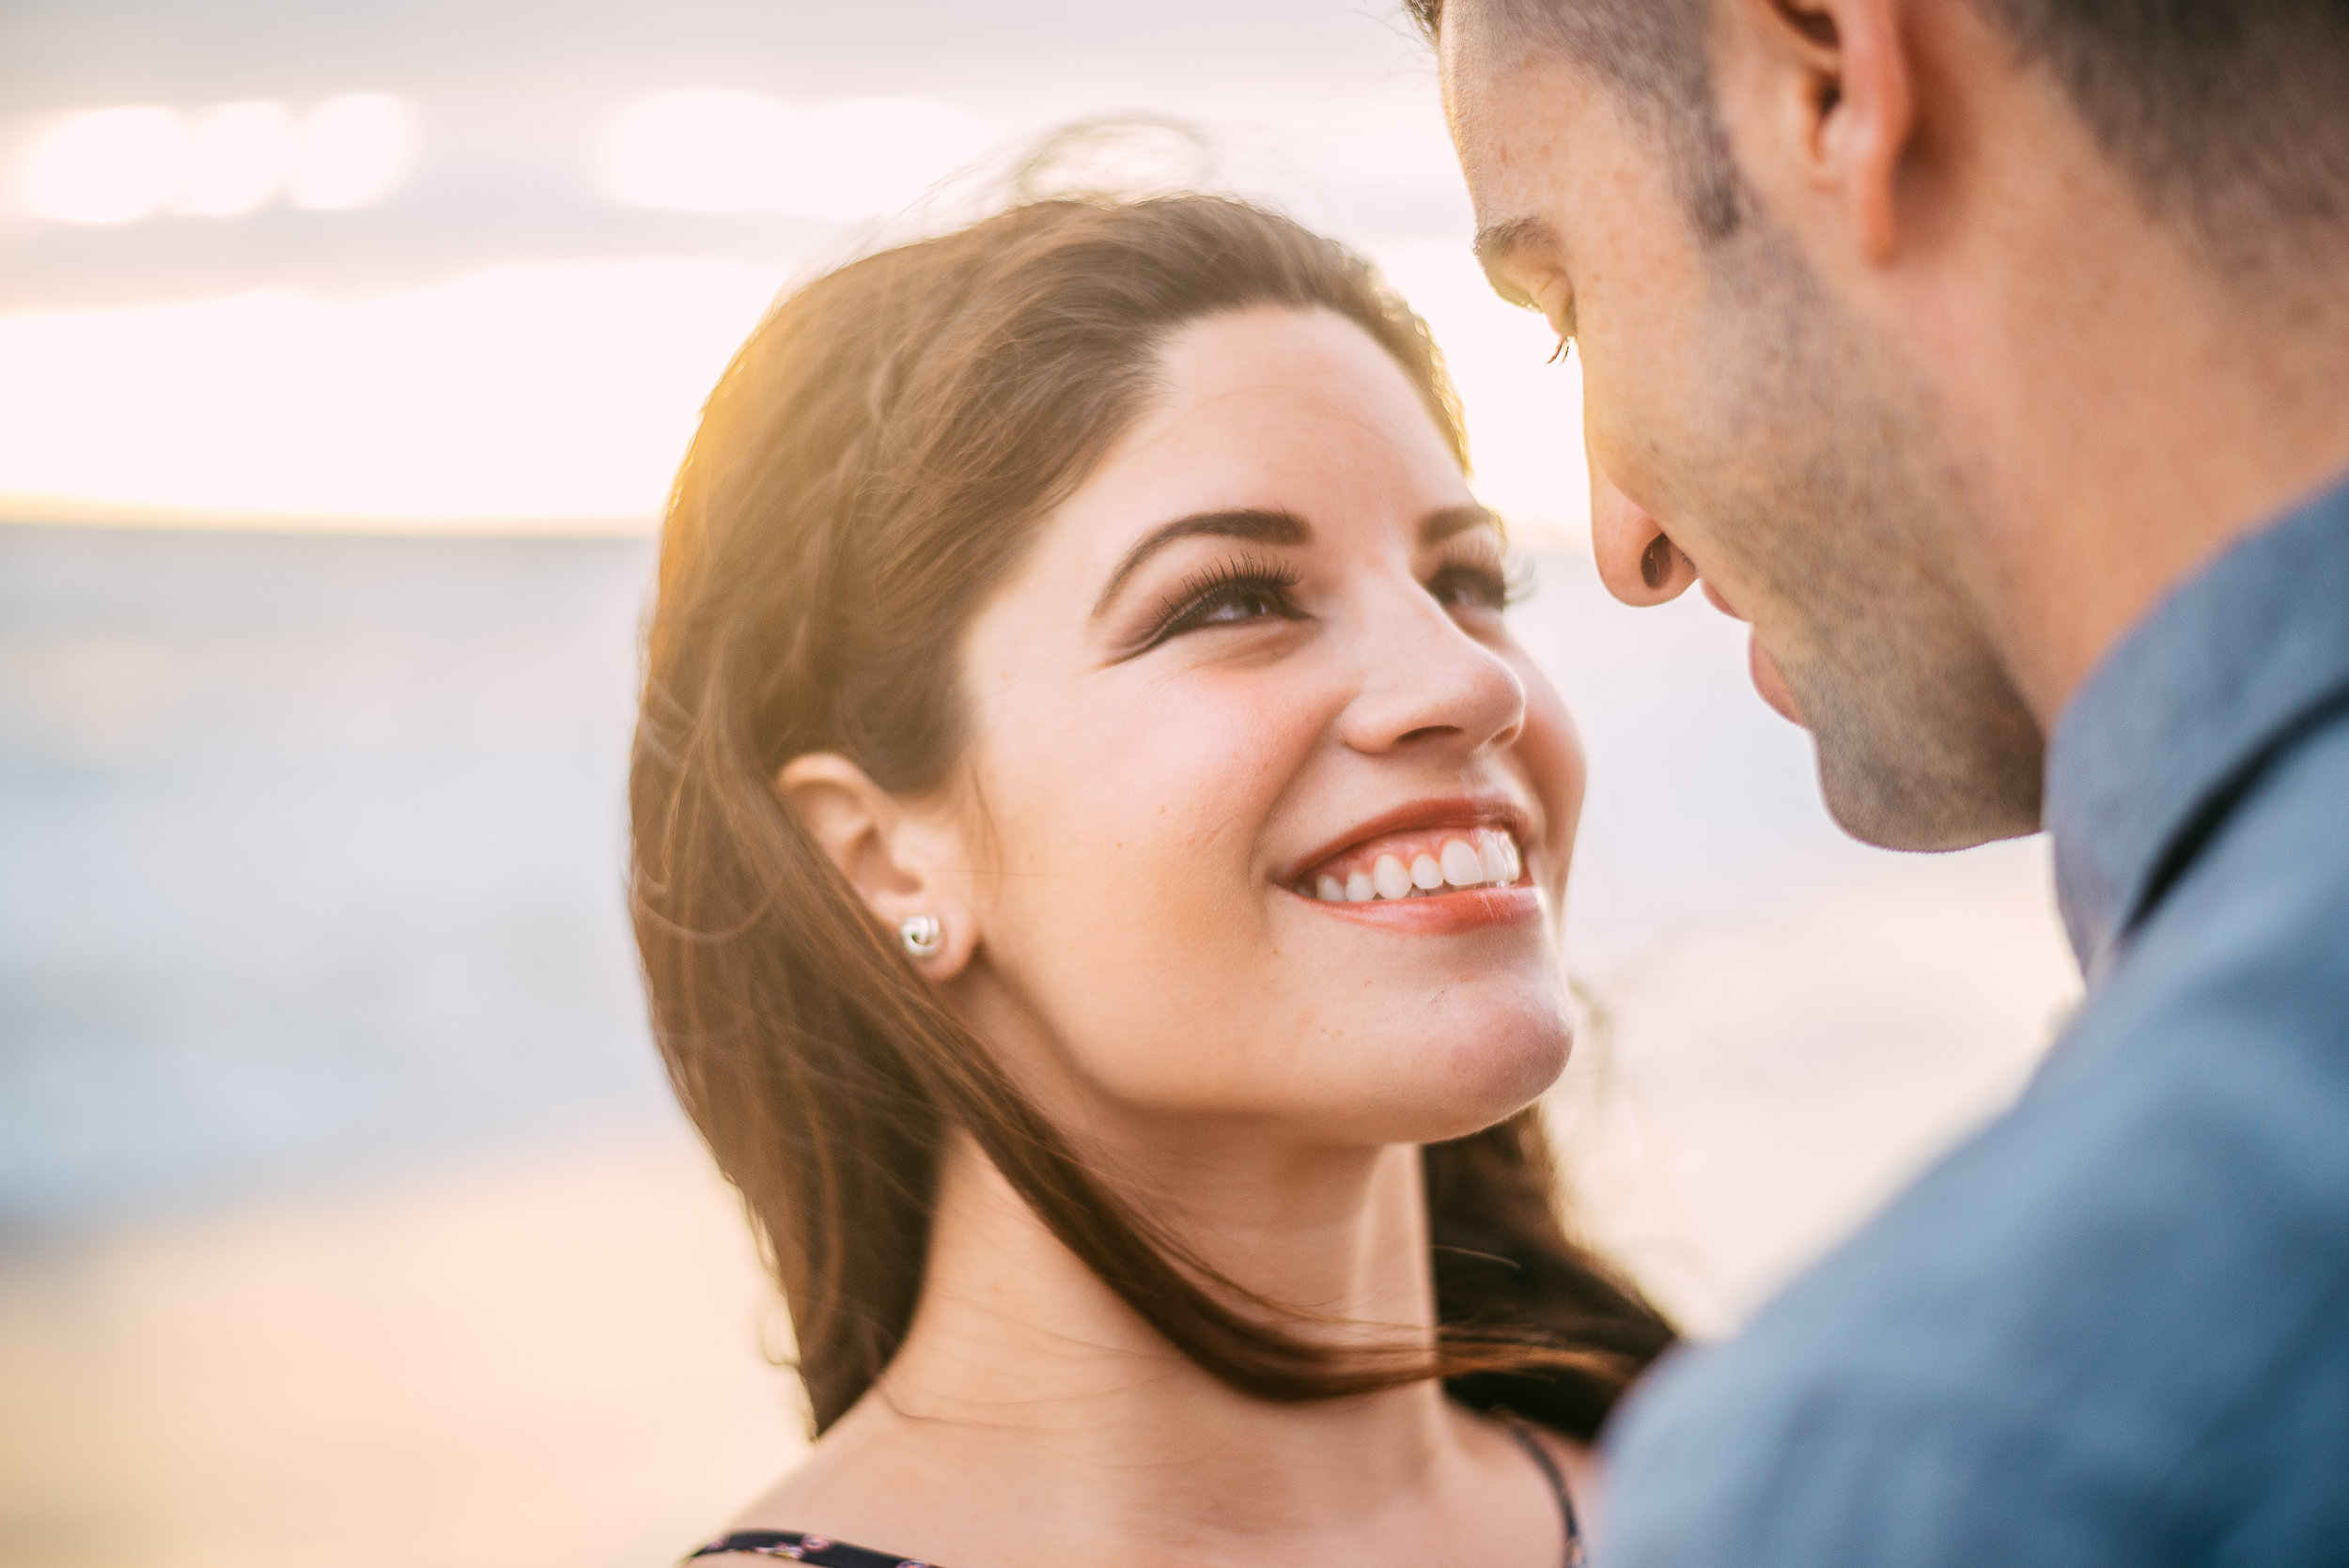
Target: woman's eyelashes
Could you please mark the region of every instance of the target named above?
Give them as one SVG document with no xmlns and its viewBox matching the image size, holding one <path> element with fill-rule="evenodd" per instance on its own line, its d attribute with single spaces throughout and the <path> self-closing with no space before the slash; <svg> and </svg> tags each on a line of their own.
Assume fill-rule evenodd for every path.
<svg viewBox="0 0 2349 1568">
<path fill-rule="evenodd" d="M 1513 568 L 1498 551 L 1469 549 L 1446 557 L 1427 582 L 1428 592 L 1449 610 L 1483 610 L 1498 613 L 1521 600 L 1530 589 L 1530 574 Z"/>
<path fill-rule="evenodd" d="M 1145 651 L 1183 633 L 1207 627 L 1236 625 L 1271 618 L 1297 620 L 1302 616 L 1293 596 L 1302 578 L 1293 567 L 1236 557 L 1189 578 L 1162 599 L 1140 647 Z"/>
<path fill-rule="evenodd" d="M 1271 620 L 1300 621 L 1308 617 L 1297 596 L 1304 575 L 1292 565 L 1243 557 L 1228 559 L 1190 576 L 1160 599 L 1133 647 L 1138 655 L 1188 633 L 1210 629 L 1241 626 Z M 1522 598 L 1529 580 L 1513 570 L 1498 551 L 1480 551 L 1470 547 L 1447 556 L 1424 582 L 1425 590 L 1449 612 L 1500 612 Z"/>
</svg>

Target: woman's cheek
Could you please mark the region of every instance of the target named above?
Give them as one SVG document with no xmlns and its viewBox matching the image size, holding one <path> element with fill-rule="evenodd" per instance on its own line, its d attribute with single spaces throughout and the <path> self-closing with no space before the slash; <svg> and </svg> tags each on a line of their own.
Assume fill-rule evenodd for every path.
<svg viewBox="0 0 2349 1568">
<path fill-rule="evenodd" d="M 1100 721 L 1115 727 L 1139 773 L 1174 770 L 1157 792 L 1166 798 L 1195 800 L 1211 809 L 1248 796 L 1268 774 L 1294 775 L 1316 733 L 1300 713 L 1314 702 L 1303 676 L 1283 674 L 1292 666 L 1275 665 L 1194 669 L 1165 678 L 1138 682 L 1128 692 L 1103 705 Z"/>
<path fill-rule="evenodd" d="M 1190 678 L 1124 682 L 1043 703 L 1010 733 L 1054 737 L 1050 744 L 995 759 L 997 820 L 1006 825 L 1003 862 L 1010 868 L 1075 874 L 1084 893 L 1062 908 L 1108 902 L 1121 925 L 1138 922 L 1176 939 L 1202 923 L 1230 921 L 1235 871 L 1252 877 L 1256 831 L 1283 778 L 1274 695 L 1230 680 L 1208 680 Z"/>
</svg>

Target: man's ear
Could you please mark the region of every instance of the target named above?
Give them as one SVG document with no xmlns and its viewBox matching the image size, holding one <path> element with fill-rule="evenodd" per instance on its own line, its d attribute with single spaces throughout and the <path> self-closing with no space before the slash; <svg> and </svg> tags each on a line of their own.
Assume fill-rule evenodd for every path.
<svg viewBox="0 0 2349 1568">
<path fill-rule="evenodd" d="M 1917 75 L 1905 17 L 1906 0 L 1735 0 L 1734 13 L 1741 23 L 1739 110 L 1761 114 L 1732 135 L 1755 164 L 1770 163 L 1837 205 L 1863 260 L 1879 266 L 1891 258 L 1898 242 L 1898 179 L 1918 131 Z M 1766 186 L 1776 183 L 1762 166 L 1750 170 Z"/>
<path fill-rule="evenodd" d="M 894 934 L 910 919 L 926 915 L 939 922 L 939 942 L 934 954 L 908 953 L 926 976 L 937 982 L 951 979 L 965 967 L 977 947 L 978 934 L 962 877 L 956 872 L 964 863 L 949 830 L 911 811 L 879 786 L 854 763 L 835 753 L 808 753 L 786 762 L 775 780 L 778 797 L 851 887 Z"/>
</svg>

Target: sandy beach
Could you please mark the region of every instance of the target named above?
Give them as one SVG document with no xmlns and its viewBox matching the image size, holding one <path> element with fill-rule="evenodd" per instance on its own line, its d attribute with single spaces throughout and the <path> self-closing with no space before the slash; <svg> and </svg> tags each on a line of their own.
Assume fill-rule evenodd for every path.
<svg viewBox="0 0 2349 1568">
<path fill-rule="evenodd" d="M 0 1378 L 10 1412 L 0 1427 L 0 1560 L 14 1568 L 260 1568 L 264 1566 L 666 1562 L 784 1464 L 802 1440 L 794 1385 L 762 1358 L 761 1343 L 787 1346 L 732 1202 L 688 1135 L 650 1131 L 452 1165 L 417 1179 L 284 1197 L 196 1222 L 135 1228 L 12 1261 L 0 1279 Z"/>
<path fill-rule="evenodd" d="M 684 1127 L 599 1135 L 272 1199 L 197 1219 L 127 1227 L 13 1257 L 0 1273 L 0 1375 L 11 1411 L 0 1433 L 0 1563 L 11 1568 L 403 1568 L 414 1564 L 648 1564 L 667 1560 L 786 1464 L 802 1440 L 795 1386 L 770 1359 L 788 1340 L 731 1198 Z M 1589 1221 L 1693 1327 L 1718 1332 L 1921 1161 L 2010 1094 L 2029 1068 L 2070 978 L 2046 927 L 2023 919 L 2040 884 L 2035 854 L 1940 863 L 1930 888 L 1899 879 L 1766 923 L 1721 922 L 1615 977 L 1604 1027 L 1591 1031 L 1553 1105 Z"/>
</svg>

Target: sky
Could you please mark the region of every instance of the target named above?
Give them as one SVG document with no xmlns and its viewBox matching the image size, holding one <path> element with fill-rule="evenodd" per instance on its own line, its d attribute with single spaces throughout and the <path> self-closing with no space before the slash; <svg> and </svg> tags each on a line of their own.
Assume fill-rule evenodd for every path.
<svg viewBox="0 0 2349 1568">
<path fill-rule="evenodd" d="M 1193 127 L 1206 150 L 1165 135 L 1135 143 L 1145 183 L 1179 178 L 1269 201 L 1373 256 L 1428 318 L 1461 382 L 1486 499 L 1530 526 L 1575 537 L 1583 516 L 1578 367 L 1551 365 L 1541 324 L 1493 301 L 1467 254 L 1470 225 L 1427 50 L 1387 0 L 1209 0 L 1187 6 L 703 0 L 670 5 L 425 0 L 391 8 L 281 0 L 7 0 L 0 31 L 0 517 L 317 526 L 638 529 L 654 518 L 700 403 L 728 355 L 779 289 L 865 248 L 984 211 L 1022 150 L 1058 126 L 1097 116 L 1139 116 Z"/>
</svg>

